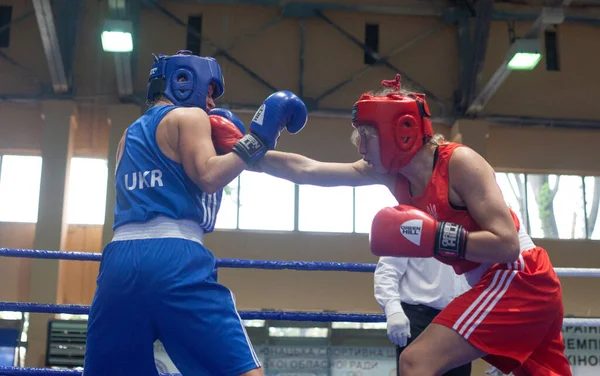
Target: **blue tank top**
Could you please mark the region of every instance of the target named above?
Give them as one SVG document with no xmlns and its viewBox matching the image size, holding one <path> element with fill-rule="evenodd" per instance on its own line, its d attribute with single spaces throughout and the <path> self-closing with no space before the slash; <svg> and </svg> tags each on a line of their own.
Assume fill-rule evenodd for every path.
<svg viewBox="0 0 600 376">
<path fill-rule="evenodd" d="M 182 165 L 166 157 L 160 150 L 155 137 L 157 128 L 162 118 L 178 106 L 156 106 L 148 110 L 127 129 L 122 156 L 115 173 L 116 195 L 113 230 L 126 223 L 147 221 L 161 215 L 176 219 L 188 219 L 197 221 L 207 234 L 213 231 L 222 197 L 223 189 L 211 194 L 204 193 L 186 174 Z"/>
</svg>

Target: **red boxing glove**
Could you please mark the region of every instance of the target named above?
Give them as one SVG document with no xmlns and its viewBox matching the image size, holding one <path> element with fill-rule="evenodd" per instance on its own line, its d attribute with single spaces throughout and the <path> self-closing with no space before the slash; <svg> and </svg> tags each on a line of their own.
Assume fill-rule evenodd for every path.
<svg viewBox="0 0 600 376">
<path fill-rule="evenodd" d="M 230 111 L 221 109 L 214 109 L 209 112 L 209 119 L 211 124 L 212 134 L 212 140 L 218 155 L 230 153 L 235 144 L 244 136 L 243 125 Z"/>
<path fill-rule="evenodd" d="M 466 248 L 468 233 L 463 226 L 447 222 L 439 222 L 426 213 L 410 206 L 400 205 L 393 208 L 389 207 L 379 211 L 373 219 L 370 237 L 370 247 L 373 254 L 379 256 L 412 257 L 434 257 L 439 260 L 449 261 L 464 259 Z"/>
</svg>

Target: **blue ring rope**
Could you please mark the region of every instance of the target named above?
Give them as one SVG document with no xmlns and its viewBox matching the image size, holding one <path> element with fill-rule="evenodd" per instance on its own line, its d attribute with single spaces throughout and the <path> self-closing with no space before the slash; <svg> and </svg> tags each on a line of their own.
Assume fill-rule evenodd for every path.
<svg viewBox="0 0 600 376">
<path fill-rule="evenodd" d="M 376 264 L 347 263 L 341 262 L 315 262 L 293 261 L 258 260 L 220 259 L 216 259 L 216 267 L 237 268 L 280 270 L 288 269 L 297 270 L 324 271 L 336 271 L 359 272 L 371 273 L 375 271 Z M 86 261 L 100 261 L 102 254 L 98 253 L 74 252 L 39 250 L 0 248 L 0 256 L 9 257 L 71 260 Z"/>
<path fill-rule="evenodd" d="M 375 264 L 367 264 L 332 262 L 273 261 L 225 259 L 217 259 L 216 267 L 245 268 L 279 270 L 287 269 L 321 271 L 374 272 Z M 253 319 L 299 321 L 328 322 L 386 322 L 386 317 L 382 314 L 363 314 L 311 312 L 255 311 L 241 311 L 240 318 L 249 320 Z M 89 261 L 100 261 L 102 253 L 70 252 L 21 249 L 0 248 L 0 256 L 11 257 Z M 0 311 L 50 313 L 88 314 L 90 307 L 83 305 L 49 304 L 13 302 L 0 302 Z M 82 371 L 35 368 L 0 367 L 0 375 L 26 375 L 59 376 L 65 375 L 76 376 L 82 375 Z M 598 276 L 599 269 L 554 268 L 568 276 L 581 276 L 589 277 Z M 600 326 L 600 319 L 572 318 L 565 318 L 562 325 L 587 326 Z M 176 376 L 180 374 L 160 374 L 166 376 Z"/>
<path fill-rule="evenodd" d="M 297 312 L 275 311 L 239 311 L 241 318 L 247 320 L 259 319 L 268 320 L 282 320 L 305 321 L 328 322 L 386 322 L 385 314 L 363 314 L 339 313 L 317 312 Z M 26 303 L 20 302 L 0 302 L 0 311 L 41 313 L 63 313 L 85 315 L 89 314 L 90 306 L 82 305 L 56 304 Z"/>
<path fill-rule="evenodd" d="M 324 271 L 368 272 L 374 272 L 376 264 L 368 264 L 333 262 L 272 261 L 256 260 L 216 259 L 216 267 L 241 268 L 280 270 L 288 269 L 299 270 Z M 382 314 L 363 314 L 311 312 L 255 311 L 240 311 L 240 318 L 248 320 L 257 319 L 272 320 L 327 322 L 386 322 L 386 317 Z M 0 256 L 11 257 L 72 260 L 83 261 L 100 261 L 102 253 L 73 252 L 0 248 Z M 15 302 L 0 302 L 0 311 L 47 313 L 89 314 L 90 306 L 78 305 L 27 303 Z M 76 376 L 81 376 L 83 372 L 74 370 L 62 370 L 38 368 L 26 368 L 0 367 L 0 375 L 26 375 L 59 376 L 65 375 Z M 556 271 L 567 276 L 574 276 L 591 277 L 598 276 L 600 269 L 555 268 Z M 562 325 L 589 326 L 600 326 L 600 319 L 572 318 L 565 318 Z M 175 376 L 180 374 L 160 374 L 166 376 Z"/>
<path fill-rule="evenodd" d="M 58 251 L 38 250 L 24 249 L 4 248 L 0 248 L 0 256 L 9 257 L 34 258 L 45 259 L 59 259 L 68 260 L 91 261 L 100 261 L 102 254 L 100 253 L 72 252 Z"/>
<path fill-rule="evenodd" d="M 386 322 L 386 316 L 382 314 L 346 313 L 316 312 L 272 311 L 240 311 L 239 313 L 241 318 L 247 320 L 261 320 L 327 322 L 348 322 L 369 323 Z M 20 302 L 0 302 L 0 311 L 43 313 L 53 313 L 88 314 L 91 306 L 81 305 L 55 304 L 26 303 Z M 600 318 L 563 318 L 563 325 L 582 326 L 590 327 L 595 326 L 600 327 Z"/>
<path fill-rule="evenodd" d="M 0 375 L 4 376 L 5 375 L 33 375 L 56 376 L 62 376 L 66 375 L 73 376 L 81 376 L 83 372 L 75 370 L 52 369 L 46 368 L 24 368 L 4 367 L 0 367 Z M 182 376 L 179 374 L 162 374 L 161 372 L 160 376 Z"/>
<path fill-rule="evenodd" d="M 363 263 L 327 262 L 282 261 L 270 260 L 216 259 L 216 267 L 255 269 L 282 270 L 286 269 L 293 270 L 316 271 L 334 271 L 357 272 L 371 273 L 375 271 L 376 265 Z M 10 257 L 69 260 L 88 261 L 100 261 L 102 254 L 98 253 L 74 252 L 39 250 L 4 248 L 0 248 L 0 257 Z M 569 277 L 600 277 L 600 268 L 575 268 L 555 267 L 554 269 L 558 276 Z"/>
</svg>

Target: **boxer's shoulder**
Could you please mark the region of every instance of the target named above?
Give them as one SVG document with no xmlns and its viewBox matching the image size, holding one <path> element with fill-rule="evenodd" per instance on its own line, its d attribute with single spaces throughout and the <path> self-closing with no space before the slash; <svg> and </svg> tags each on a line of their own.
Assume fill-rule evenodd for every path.
<svg viewBox="0 0 600 376">
<path fill-rule="evenodd" d="M 203 109 L 196 107 L 176 107 L 163 117 L 163 121 L 172 122 L 176 124 L 180 123 L 191 124 L 195 124 L 204 121 L 208 122 L 208 115 Z"/>
<path fill-rule="evenodd" d="M 163 128 L 170 134 L 178 134 L 178 135 L 191 133 L 202 132 L 206 133 L 210 128 L 210 121 L 207 113 L 202 109 L 194 107 L 177 107 L 164 116 L 159 125 L 159 128 Z"/>
</svg>

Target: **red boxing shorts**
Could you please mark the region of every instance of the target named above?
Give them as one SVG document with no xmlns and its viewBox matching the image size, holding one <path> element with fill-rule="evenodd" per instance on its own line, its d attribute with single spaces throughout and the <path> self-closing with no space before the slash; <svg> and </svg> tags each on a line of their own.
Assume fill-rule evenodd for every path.
<svg viewBox="0 0 600 376">
<path fill-rule="evenodd" d="M 572 376 L 568 361 L 564 353 L 564 344 L 561 333 L 563 317 L 562 288 L 550 262 L 547 252 L 542 247 L 536 247 L 521 253 L 518 260 L 512 263 L 495 264 L 483 274 L 479 282 L 468 291 L 455 299 L 435 318 L 433 322 L 453 329 L 474 346 L 490 355 L 482 358 L 505 374 L 513 372 L 515 376 L 531 375 L 540 376 Z"/>
</svg>

